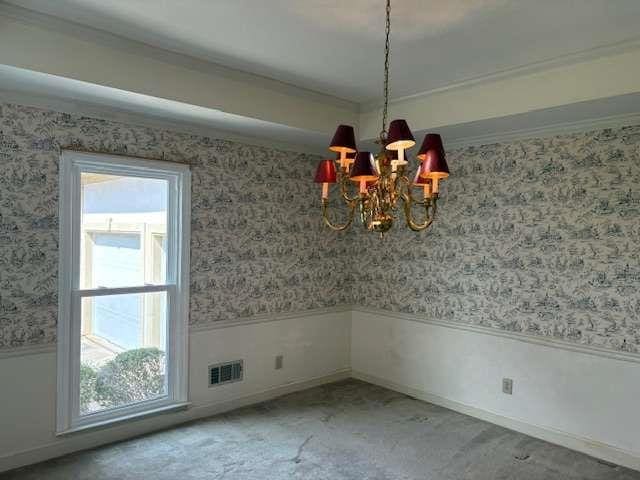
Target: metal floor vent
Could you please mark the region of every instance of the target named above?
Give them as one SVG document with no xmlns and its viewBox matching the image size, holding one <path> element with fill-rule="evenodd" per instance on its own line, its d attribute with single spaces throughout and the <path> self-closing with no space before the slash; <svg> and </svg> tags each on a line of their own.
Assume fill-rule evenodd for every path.
<svg viewBox="0 0 640 480">
<path fill-rule="evenodd" d="M 241 381 L 243 378 L 243 360 L 237 360 L 237 361 L 221 363 L 209 366 L 209 387 Z"/>
</svg>

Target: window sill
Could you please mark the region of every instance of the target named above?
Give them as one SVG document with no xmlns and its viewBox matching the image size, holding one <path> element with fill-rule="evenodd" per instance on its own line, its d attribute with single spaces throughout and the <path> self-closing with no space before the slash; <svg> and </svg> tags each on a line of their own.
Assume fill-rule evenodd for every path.
<svg viewBox="0 0 640 480">
<path fill-rule="evenodd" d="M 167 405 L 140 412 L 133 413 L 119 417 L 95 422 L 89 424 L 72 427 L 62 431 L 56 432 L 56 436 L 60 437 L 82 432 L 115 426 L 124 422 L 141 419 L 147 417 L 179 411 L 188 409 L 191 405 L 190 401 L 180 403 Z"/>
</svg>

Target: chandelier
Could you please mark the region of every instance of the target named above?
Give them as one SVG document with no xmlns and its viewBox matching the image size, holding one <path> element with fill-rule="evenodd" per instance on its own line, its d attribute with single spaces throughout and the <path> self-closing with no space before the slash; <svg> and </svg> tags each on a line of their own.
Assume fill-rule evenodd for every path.
<svg viewBox="0 0 640 480">
<path fill-rule="evenodd" d="M 383 234 L 391 229 L 401 203 L 407 226 L 414 231 L 423 231 L 431 225 L 436 214 L 439 191 L 439 181 L 450 176 L 440 135 L 431 133 L 426 135 L 417 155 L 417 171 L 413 176 L 409 172 L 409 149 L 417 144 L 405 119 L 397 119 L 390 122 L 388 132 L 386 128 L 388 110 L 390 33 L 390 0 L 386 1 L 386 32 L 384 74 L 384 105 L 382 117 L 382 128 L 377 141 L 382 148 L 376 156 L 367 151 L 358 151 L 353 126 L 339 125 L 328 149 L 337 154 L 336 160 L 323 160 L 319 163 L 314 182 L 322 184 L 322 216 L 326 225 L 335 231 L 345 230 L 352 224 L 357 210 L 362 223 L 367 230 Z M 329 184 L 339 184 L 339 196 L 348 208 L 347 220 L 342 224 L 333 223 L 329 218 Z M 414 210 L 424 209 L 420 221 L 413 218 Z M 413 196 L 413 189 L 422 189 L 421 199 Z"/>
</svg>

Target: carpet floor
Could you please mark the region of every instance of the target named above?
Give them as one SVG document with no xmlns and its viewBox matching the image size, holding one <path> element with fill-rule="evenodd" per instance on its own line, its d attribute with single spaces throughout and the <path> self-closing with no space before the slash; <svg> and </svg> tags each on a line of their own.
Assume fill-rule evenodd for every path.
<svg viewBox="0 0 640 480">
<path fill-rule="evenodd" d="M 440 480 L 578 480 L 640 480 L 640 473 L 605 463 L 584 455 L 392 391 L 355 380 L 348 380 L 288 395 L 271 401 L 122 442 L 74 454 L 1 474 L 0 479 L 7 480 L 45 479 L 50 480 L 127 480 L 131 479 L 178 480 L 202 479 L 223 480 L 282 480 L 286 479 L 325 480 L 415 480 L 419 479 Z"/>
</svg>

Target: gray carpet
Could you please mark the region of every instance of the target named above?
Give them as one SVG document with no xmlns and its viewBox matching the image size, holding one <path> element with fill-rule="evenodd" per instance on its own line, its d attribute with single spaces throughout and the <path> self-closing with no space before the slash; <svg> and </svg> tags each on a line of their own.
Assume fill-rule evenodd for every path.
<svg viewBox="0 0 640 480">
<path fill-rule="evenodd" d="M 354 480 L 400 480 L 419 479 L 448 480 L 489 480 L 506 479 L 529 480 L 577 479 L 640 480 L 640 473 L 600 462 L 590 457 L 525 436 L 488 423 L 375 386 L 353 380 L 349 380 L 296 393 L 265 403 L 120 443 L 68 456 L 0 475 L 1 479 L 94 480 L 160 479 L 271 480 L 293 479 Z"/>
</svg>

